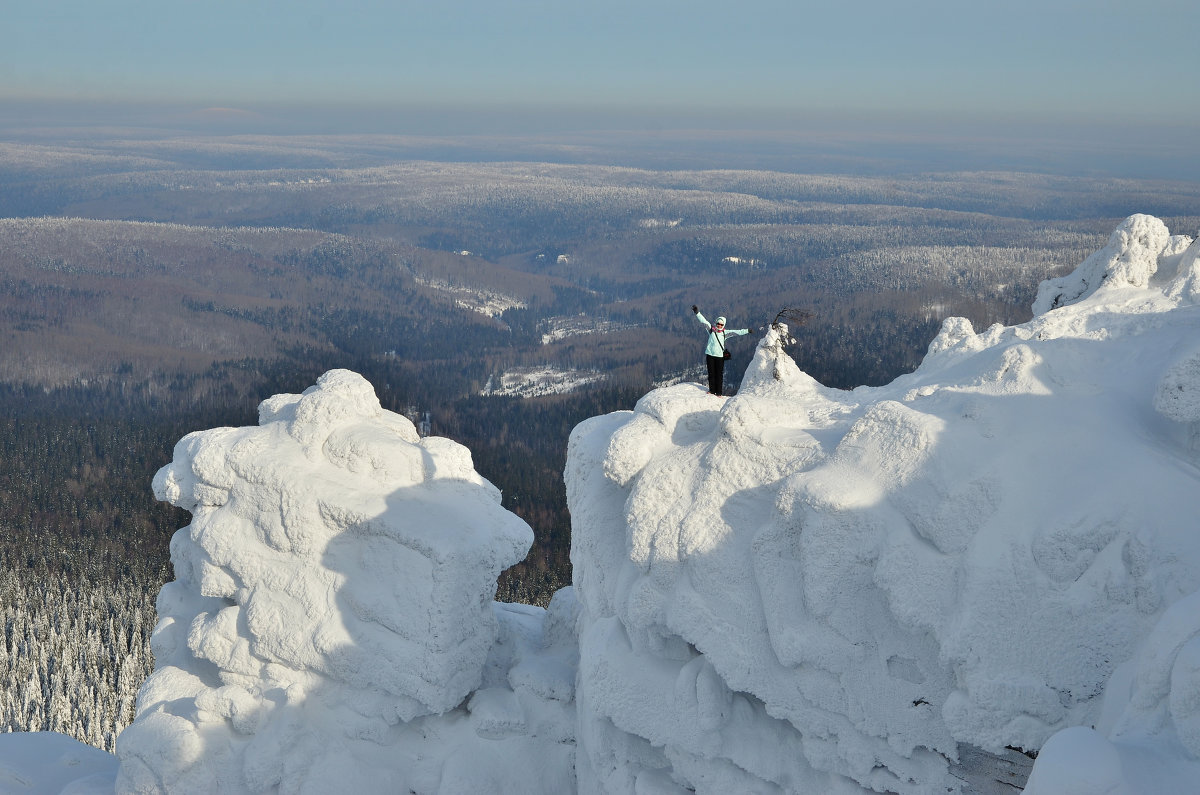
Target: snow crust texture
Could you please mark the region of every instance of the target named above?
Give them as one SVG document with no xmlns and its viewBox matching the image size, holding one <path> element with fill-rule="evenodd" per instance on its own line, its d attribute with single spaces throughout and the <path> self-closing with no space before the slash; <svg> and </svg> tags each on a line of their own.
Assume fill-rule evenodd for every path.
<svg viewBox="0 0 1200 795">
<path fill-rule="evenodd" d="M 382 409 L 369 383 L 349 371 L 330 371 L 302 395 L 277 395 L 260 405 L 258 427 L 222 428 L 191 434 L 177 444 L 174 459 L 153 480 L 156 496 L 191 512 L 192 524 L 178 531 L 170 544 L 177 579 L 163 587 L 158 600 L 159 623 L 151 640 L 157 667 L 140 692 L 137 719 L 119 738 L 119 792 L 459 792 L 476 783 L 484 791 L 514 772 L 512 745 L 536 743 L 550 792 L 568 774 L 573 714 L 560 705 L 573 695 L 572 642 L 563 653 L 545 651 L 542 632 L 553 617 L 537 609 L 492 603 L 498 573 L 525 556 L 533 536 L 525 522 L 500 507 L 500 492 L 475 472 L 467 449 L 444 438 L 419 438 L 410 420 Z M 570 592 L 561 595 L 557 621 L 570 624 Z M 487 781 L 472 780 L 485 769 Z"/>
<path fill-rule="evenodd" d="M 1200 602 L 1200 468 L 1200 308 L 1197 304 L 1197 245 L 1149 216 L 1133 216 L 1072 275 L 1043 284 L 1030 323 L 977 333 L 964 318 L 947 320 L 919 370 L 884 387 L 835 392 L 812 381 L 781 349 L 787 329 L 775 328 L 761 342 L 738 395 L 724 402 L 689 384 L 656 390 L 629 411 L 587 420 L 571 436 L 566 478 L 573 525 L 575 588 L 580 603 L 579 792 L 950 792 L 970 789 L 959 761 L 966 749 L 1042 748 L 1030 792 L 1057 792 L 1073 774 L 1092 783 L 1069 792 L 1197 791 L 1200 729 Z M 1125 774 L 1072 754 L 1072 727 L 1100 725 L 1106 684 L 1122 662 L 1140 660 L 1110 737 L 1087 738 L 1083 745 L 1164 742 L 1155 773 L 1191 788 L 1115 788 Z"/>
</svg>

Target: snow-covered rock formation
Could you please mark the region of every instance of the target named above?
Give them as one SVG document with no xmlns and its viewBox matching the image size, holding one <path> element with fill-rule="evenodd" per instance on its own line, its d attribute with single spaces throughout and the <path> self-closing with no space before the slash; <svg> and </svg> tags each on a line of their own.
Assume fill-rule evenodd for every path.
<svg viewBox="0 0 1200 795">
<path fill-rule="evenodd" d="M 976 333 L 964 319 L 948 319 L 919 370 L 885 387 L 836 392 L 813 382 L 780 349 L 786 329 L 775 329 L 761 342 L 738 395 L 724 402 L 688 384 L 644 396 L 635 410 L 587 420 L 572 435 L 567 473 L 580 627 L 578 772 L 580 792 L 946 792 L 963 787 L 962 750 L 1038 749 L 1060 730 L 1099 722 L 1104 684 L 1146 642 L 1113 742 L 1136 737 L 1172 737 L 1166 755 L 1200 781 L 1200 748 L 1194 744 L 1200 703 L 1195 610 L 1177 606 L 1200 586 L 1200 452 L 1197 447 L 1200 334 L 1195 242 L 1170 235 L 1158 219 L 1134 215 L 1073 275 L 1043 285 L 1032 322 Z"/>
<path fill-rule="evenodd" d="M 120 737 L 118 792 L 409 792 L 753 793 L 985 792 L 978 761 L 1007 748 L 1042 749 L 1027 786 L 1030 793 L 1200 792 L 1200 246 L 1147 216 L 1133 216 L 1073 274 L 1044 284 L 1031 322 L 977 332 L 963 319 L 947 319 L 919 369 L 886 386 L 843 392 L 824 388 L 800 370 L 785 350 L 787 328 L 772 328 L 760 343 L 737 396 L 724 401 L 689 383 L 654 390 L 630 410 L 587 420 L 572 433 L 566 475 L 573 526 L 574 588 L 561 590 L 548 610 L 491 602 L 496 575 L 529 547 L 529 528 L 501 508 L 496 490 L 474 472 L 467 450 L 445 439 L 419 439 L 408 421 L 382 410 L 363 378 L 334 370 L 303 395 L 278 395 L 262 404 L 259 426 L 188 435 L 154 483 L 157 494 L 194 514 L 171 544 L 177 579 L 160 594 L 155 672 L 140 693 L 137 721 Z"/>
<path fill-rule="evenodd" d="M 259 427 L 217 429 L 188 435 L 176 447 L 174 461 L 154 479 L 155 495 L 191 512 L 194 520 L 171 540 L 176 579 L 161 590 L 153 644 L 157 667 L 140 692 L 137 720 L 119 737 L 120 792 L 310 792 L 457 791 L 525 781 L 529 758 L 538 758 L 547 792 L 561 792 L 570 777 L 573 672 L 573 601 L 566 591 L 553 611 L 492 603 L 498 573 L 522 558 L 533 540 L 528 525 L 500 507 L 500 493 L 474 471 L 468 450 L 447 439 L 418 437 L 411 421 L 382 409 L 369 383 L 348 371 L 331 371 L 303 395 L 278 395 L 261 404 Z"/>
<path fill-rule="evenodd" d="M 1045 744 L 1024 791 L 1030 795 L 1142 795 L 1146 793 L 1200 793 L 1200 590 L 1172 604 L 1160 618 L 1134 658 L 1118 667 L 1105 690 L 1104 708 L 1095 728 L 1077 725 L 1057 733 Z"/>
</svg>

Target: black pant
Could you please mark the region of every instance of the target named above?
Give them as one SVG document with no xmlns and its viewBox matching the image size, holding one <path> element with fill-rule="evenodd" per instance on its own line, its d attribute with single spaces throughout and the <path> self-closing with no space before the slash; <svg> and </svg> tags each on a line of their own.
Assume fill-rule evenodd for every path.
<svg viewBox="0 0 1200 795">
<path fill-rule="evenodd" d="M 723 357 L 719 356 L 706 355 L 706 361 L 708 374 L 709 392 L 717 395 L 721 395 L 723 391 L 723 372 L 725 361 Z"/>
</svg>

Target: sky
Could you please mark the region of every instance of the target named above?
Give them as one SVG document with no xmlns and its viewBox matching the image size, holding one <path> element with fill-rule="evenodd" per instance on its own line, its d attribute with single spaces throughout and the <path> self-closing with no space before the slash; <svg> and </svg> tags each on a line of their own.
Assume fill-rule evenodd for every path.
<svg viewBox="0 0 1200 795">
<path fill-rule="evenodd" d="M 743 0 L 717 3 L 707 0 L 425 0 L 420 2 L 369 0 L 0 0 L 0 100 L 172 103 L 248 111 L 274 105 L 337 107 L 509 107 L 698 110 L 713 116 L 808 112 L 966 114 L 987 117 L 1105 118 L 1142 123 L 1199 125 L 1200 5 L 1193 0 L 882 0 Z"/>
</svg>

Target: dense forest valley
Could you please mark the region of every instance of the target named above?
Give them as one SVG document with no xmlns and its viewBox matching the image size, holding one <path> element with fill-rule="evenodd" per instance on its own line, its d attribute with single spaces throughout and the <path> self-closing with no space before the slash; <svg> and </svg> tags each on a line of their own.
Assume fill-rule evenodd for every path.
<svg viewBox="0 0 1200 795">
<path fill-rule="evenodd" d="M 946 316 L 966 316 L 977 328 L 1025 321 L 1039 281 L 1075 268 L 1131 212 L 1156 213 L 1174 232 L 1192 234 L 1200 227 L 1200 184 L 982 171 L 878 177 L 859 174 L 812 175 L 766 170 L 668 170 L 529 159 L 470 162 L 406 157 L 407 143 L 382 137 L 276 137 L 0 140 L 0 607 L 4 622 L 0 645 L 0 730 L 60 730 L 109 751 L 132 712 L 137 687 L 153 665 L 148 643 L 158 587 L 171 576 L 168 543 L 188 514 L 154 501 L 149 483 L 189 431 L 257 422 L 256 404 L 275 393 L 303 391 L 330 368 L 350 368 L 369 378 L 385 408 L 408 415 L 422 430 L 468 446 L 478 471 L 502 489 L 504 504 L 531 524 L 537 538 L 527 560 L 502 576 L 497 599 L 542 604 L 570 579 L 570 525 L 562 477 L 568 433 L 584 418 L 629 407 L 654 386 L 701 378 L 703 332 L 688 307 L 729 316 L 731 327 L 762 327 L 788 307 L 812 313 L 791 350 L 800 367 L 831 388 L 882 384 L 915 367 Z M 727 390 L 732 392 L 753 351 L 753 339 L 733 341 Z"/>
</svg>

